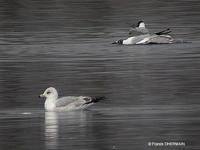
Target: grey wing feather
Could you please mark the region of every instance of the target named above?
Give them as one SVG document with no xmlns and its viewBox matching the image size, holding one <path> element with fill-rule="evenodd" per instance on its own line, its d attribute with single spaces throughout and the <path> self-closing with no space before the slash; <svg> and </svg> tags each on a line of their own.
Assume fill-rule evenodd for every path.
<svg viewBox="0 0 200 150">
<path fill-rule="evenodd" d="M 144 34 L 148 34 L 149 32 L 150 31 L 146 28 L 136 28 L 138 27 L 134 28 L 131 27 L 129 30 L 129 35 L 131 36 L 135 36 Z"/>
<path fill-rule="evenodd" d="M 64 106 L 68 105 L 73 102 L 77 101 L 79 98 L 80 97 L 70 96 L 66 96 L 68 97 L 63 97 L 58 99 L 56 103 L 56 107 L 66 107 Z"/>
</svg>

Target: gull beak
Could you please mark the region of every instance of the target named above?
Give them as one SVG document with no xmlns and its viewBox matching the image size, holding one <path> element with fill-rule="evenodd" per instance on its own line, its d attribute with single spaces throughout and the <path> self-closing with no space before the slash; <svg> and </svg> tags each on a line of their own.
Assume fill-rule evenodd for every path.
<svg viewBox="0 0 200 150">
<path fill-rule="evenodd" d="M 42 94 L 41 94 L 37 97 L 42 98 L 45 96 Z"/>
<path fill-rule="evenodd" d="M 116 41 L 111 44 L 117 44 L 117 41 Z"/>
</svg>

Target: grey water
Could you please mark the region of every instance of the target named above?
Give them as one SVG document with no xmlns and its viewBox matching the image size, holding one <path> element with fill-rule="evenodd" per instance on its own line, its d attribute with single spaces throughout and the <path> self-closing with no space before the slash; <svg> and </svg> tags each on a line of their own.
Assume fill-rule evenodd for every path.
<svg viewBox="0 0 200 150">
<path fill-rule="evenodd" d="M 127 0 L 121 1 L 113 0 L 21 0 L 0 0 L 0 150 L 54 149 L 71 150 L 108 150 L 112 149 L 123 150 L 141 150 L 154 149 L 177 150 L 200 150 L 200 145 L 200 39 L 200 2 L 196 0 L 153 1 L 145 0 Z M 106 96 L 106 100 L 96 104 L 88 109 L 90 110 L 59 113 L 44 111 L 44 100 L 37 97 L 49 86 L 57 88 L 60 96 L 73 95 Z M 181 39 L 189 42 L 165 45 L 120 46 L 110 44 L 114 41 L 128 37 L 128 26 L 142 19 L 153 33 L 169 27 L 172 31 L 171 35 L 177 39 Z M 174 142 L 182 142 L 186 145 L 156 146 L 151 144 L 155 143 Z"/>
</svg>

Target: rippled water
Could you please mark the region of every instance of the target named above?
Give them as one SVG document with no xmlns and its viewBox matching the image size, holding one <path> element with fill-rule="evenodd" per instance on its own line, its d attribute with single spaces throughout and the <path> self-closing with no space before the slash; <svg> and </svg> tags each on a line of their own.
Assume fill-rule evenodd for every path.
<svg viewBox="0 0 200 150">
<path fill-rule="evenodd" d="M 0 149 L 61 149 L 102 150 L 119 149 L 123 150 L 170 149 L 200 149 L 199 141 L 200 137 L 200 62 L 200 9 L 200 4 L 199 0 L 154 1 L 145 1 L 87 0 L 42 0 L 24 0 L 16 1 L 0 0 L 0 109 Z M 63 113 L 45 113 L 43 106 L 44 101 L 36 97 L 48 86 L 53 86 L 57 88 L 61 96 L 66 95 L 79 95 L 106 96 L 107 100 L 97 104 L 86 111 L 82 111 Z M 165 45 L 121 46 L 111 45 L 113 41 L 127 37 L 128 28 L 130 24 L 135 23 L 141 19 L 145 21 L 148 27 L 152 32 L 161 30 L 170 27 L 174 38 L 189 41 L 188 43 Z M 148 142 L 185 142 L 186 146 L 148 146 Z"/>
</svg>

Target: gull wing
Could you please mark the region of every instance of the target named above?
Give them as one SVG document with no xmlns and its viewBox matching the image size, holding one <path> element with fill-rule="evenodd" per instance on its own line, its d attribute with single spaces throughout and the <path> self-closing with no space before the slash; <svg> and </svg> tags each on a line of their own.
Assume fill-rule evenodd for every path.
<svg viewBox="0 0 200 150">
<path fill-rule="evenodd" d="M 136 36 L 144 34 L 148 34 L 149 32 L 150 31 L 146 28 L 142 27 L 137 27 L 133 28 L 135 27 L 130 27 L 129 32 L 129 36 Z"/>
<path fill-rule="evenodd" d="M 79 97 L 71 96 L 66 96 L 68 97 L 64 97 L 57 99 L 56 103 L 56 107 L 64 107 L 70 104 L 71 103 L 73 103 L 77 101 L 78 99 L 79 101 Z"/>
<path fill-rule="evenodd" d="M 81 96 L 75 97 L 77 96 L 66 96 L 68 97 L 63 97 L 58 99 L 56 103 L 56 107 L 64 107 L 68 105 L 73 103 L 73 104 L 77 106 L 81 106 L 81 105 L 89 103 L 92 99 L 90 98 L 92 97 Z"/>
</svg>

